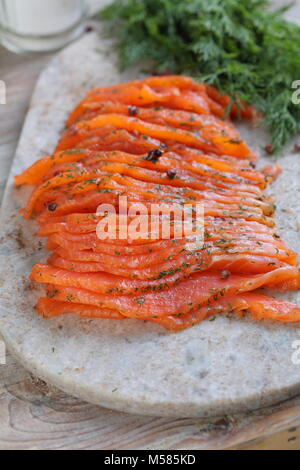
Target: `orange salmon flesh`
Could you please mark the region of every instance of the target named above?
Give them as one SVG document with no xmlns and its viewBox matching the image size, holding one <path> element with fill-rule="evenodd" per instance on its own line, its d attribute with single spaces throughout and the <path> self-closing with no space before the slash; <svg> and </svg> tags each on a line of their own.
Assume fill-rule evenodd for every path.
<svg viewBox="0 0 300 470">
<path fill-rule="evenodd" d="M 46 238 L 46 246 L 52 252 L 44 264 L 34 265 L 30 279 L 45 286 L 45 295 L 36 302 L 36 312 L 46 318 L 70 314 L 80 317 L 111 320 L 137 319 L 157 323 L 172 332 L 178 332 L 216 315 L 234 313 L 241 317 L 247 313 L 256 321 L 267 320 L 290 323 L 300 321 L 300 308 L 293 304 L 262 295 L 261 288 L 272 288 L 278 291 L 294 291 L 300 289 L 300 278 L 297 255 L 281 238 L 276 229 L 274 202 L 263 191 L 283 172 L 278 165 L 270 165 L 259 172 L 255 167 L 259 156 L 241 137 L 233 122 L 238 113 L 248 120 L 257 119 L 258 111 L 240 102 L 241 110 L 234 107 L 228 116 L 227 109 L 231 99 L 214 88 L 183 76 L 160 76 L 91 90 L 70 114 L 54 153 L 37 161 L 15 178 L 15 185 L 32 185 L 32 192 L 22 212 L 26 219 L 35 218 L 39 226 L 37 236 Z M 136 239 L 113 237 L 113 231 L 109 228 L 107 238 L 99 238 L 98 227 L 108 214 L 97 214 L 97 209 L 102 203 L 114 208 L 119 230 L 127 230 L 135 218 L 123 219 L 119 199 L 125 196 L 130 204 L 141 205 L 150 211 L 153 205 L 163 204 L 164 209 L 157 217 L 157 237 L 149 236 L 148 228 Z M 192 228 L 181 237 L 177 236 L 174 220 L 167 238 L 161 234 L 169 206 L 176 204 L 178 208 L 192 203 L 200 203 L 204 212 L 202 247 L 191 248 Z"/>
</svg>

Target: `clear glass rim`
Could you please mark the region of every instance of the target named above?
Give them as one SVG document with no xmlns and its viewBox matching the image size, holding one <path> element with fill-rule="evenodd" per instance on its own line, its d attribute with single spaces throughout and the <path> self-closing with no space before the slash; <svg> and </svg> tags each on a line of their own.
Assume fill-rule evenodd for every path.
<svg viewBox="0 0 300 470">
<path fill-rule="evenodd" d="M 63 30 L 58 33 L 41 35 L 42 34 L 36 34 L 32 35 L 19 33 L 11 29 L 6 27 L 0 22 L 0 35 L 2 31 L 5 34 L 16 37 L 21 39 L 44 40 L 66 36 L 67 34 L 72 32 L 75 29 L 80 26 L 82 22 L 88 18 L 89 6 L 84 2 L 82 9 L 82 14 L 79 20 L 77 21 L 71 26 Z"/>
</svg>

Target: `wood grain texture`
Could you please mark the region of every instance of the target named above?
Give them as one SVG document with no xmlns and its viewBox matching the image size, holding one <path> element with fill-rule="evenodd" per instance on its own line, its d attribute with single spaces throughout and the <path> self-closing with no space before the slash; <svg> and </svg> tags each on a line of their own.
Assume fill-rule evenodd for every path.
<svg viewBox="0 0 300 470">
<path fill-rule="evenodd" d="M 43 449 L 106 449 L 110 450 L 125 449 L 287 449 L 300 449 L 300 397 L 267 409 L 246 415 L 217 418 L 208 422 L 195 419 L 173 419 L 157 418 L 129 415 L 108 410 L 85 403 L 63 393 L 28 373 L 11 355 L 7 353 L 7 364 L 0 367 L 0 450 Z M 8 87 L 8 105 L 0 105 L 0 199 L 2 196 L 5 182 L 31 95 L 37 76 L 52 55 L 36 55 L 16 56 L 0 48 L 0 80 L 5 80 Z M 93 8 L 97 8 L 99 2 L 95 0 Z"/>
<path fill-rule="evenodd" d="M 20 367 L 12 357 L 8 356 L 7 365 L 0 368 L 0 450 L 38 449 L 89 450 L 105 449 L 109 450 L 128 449 L 175 450 L 261 448 L 300 449 L 300 399 L 273 408 L 248 415 L 217 418 L 209 422 L 193 419 L 168 419 L 128 415 L 93 406 L 66 395 L 33 376 Z M 284 433 L 277 433 L 283 426 L 285 429 Z"/>
</svg>

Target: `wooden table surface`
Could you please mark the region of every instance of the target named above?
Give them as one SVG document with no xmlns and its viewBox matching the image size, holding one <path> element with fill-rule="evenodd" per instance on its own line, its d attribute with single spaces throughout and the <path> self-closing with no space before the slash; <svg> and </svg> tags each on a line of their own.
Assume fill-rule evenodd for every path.
<svg viewBox="0 0 300 470">
<path fill-rule="evenodd" d="M 205 421 L 198 419 L 172 419 L 135 416 L 108 410 L 85 403 L 56 389 L 28 373 L 8 352 L 6 365 L 0 365 L 0 450 L 17 449 L 66 449 L 164 449 L 283 449 L 300 449 L 300 396 L 270 408 L 239 416 L 228 416 Z M 0 201 L 3 194 L 6 180 L 34 85 L 40 72 L 50 59 L 52 55 L 15 55 L 0 48 L 0 80 L 4 80 L 7 85 L 7 105 L 0 105 Z M 93 0 L 94 7 L 100 0 Z"/>
</svg>

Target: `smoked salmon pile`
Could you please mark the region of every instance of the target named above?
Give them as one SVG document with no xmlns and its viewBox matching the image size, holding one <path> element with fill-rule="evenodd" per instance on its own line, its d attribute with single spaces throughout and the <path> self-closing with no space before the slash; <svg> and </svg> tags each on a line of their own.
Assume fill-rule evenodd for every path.
<svg viewBox="0 0 300 470">
<path fill-rule="evenodd" d="M 36 310 L 46 318 L 71 313 L 81 317 L 115 319 L 131 318 L 155 322 L 172 331 L 179 331 L 216 315 L 234 312 L 241 315 L 247 313 L 257 320 L 270 319 L 285 322 L 300 322 L 300 309 L 295 305 L 262 295 L 261 288 L 272 288 L 278 291 L 299 290 L 300 282 L 297 255 L 285 243 L 277 232 L 274 220 L 275 203 L 264 195 L 264 189 L 280 174 L 280 168 L 272 165 L 261 171 L 256 170 L 257 156 L 242 139 L 230 119 L 240 113 L 247 119 L 255 119 L 255 109 L 241 105 L 232 107 L 230 117 L 228 111 L 229 98 L 219 94 L 216 89 L 182 76 L 163 76 L 92 90 L 70 115 L 64 132 L 54 153 L 38 161 L 16 178 L 16 185 L 31 185 L 35 187 L 22 213 L 25 218 L 35 218 L 39 226 L 38 236 L 47 238 L 47 247 L 52 253 L 46 264 L 34 265 L 31 280 L 45 285 L 45 296 L 38 300 Z M 177 238 L 174 220 L 168 238 L 158 235 L 154 239 L 147 230 L 137 239 L 114 237 L 99 237 L 97 229 L 99 222 L 103 222 L 108 213 L 99 214 L 98 209 L 103 204 L 114 207 L 119 225 L 122 229 L 133 220 L 129 217 L 125 223 L 120 211 L 120 198 L 126 197 L 129 204 L 141 204 L 149 210 L 155 203 L 167 208 L 174 204 L 180 207 L 197 203 L 204 207 L 204 244 L 191 250 L 192 231 Z M 158 228 L 163 224 L 165 214 L 158 214 Z"/>
</svg>

